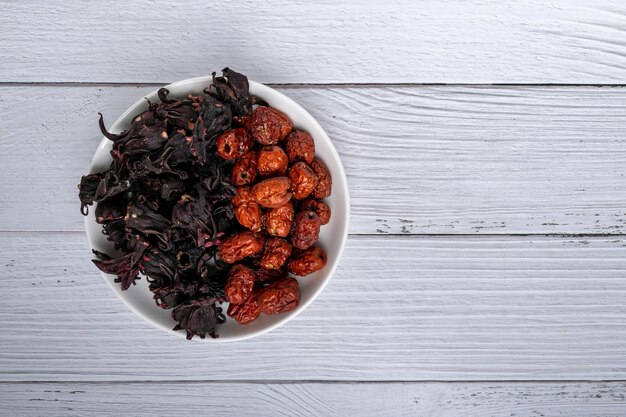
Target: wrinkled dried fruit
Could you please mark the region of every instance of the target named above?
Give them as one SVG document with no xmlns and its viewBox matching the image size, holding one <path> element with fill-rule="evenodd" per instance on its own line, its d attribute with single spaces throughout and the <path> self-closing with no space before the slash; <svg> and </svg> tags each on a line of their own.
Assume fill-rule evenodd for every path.
<svg viewBox="0 0 626 417">
<path fill-rule="evenodd" d="M 246 324 L 251 322 L 257 318 L 260 314 L 260 308 L 256 296 L 252 293 L 243 303 L 237 304 L 230 304 L 227 311 L 227 315 L 231 317 L 236 320 L 240 324 Z"/>
<path fill-rule="evenodd" d="M 235 196 L 233 197 L 231 201 L 234 206 L 236 206 L 250 202 L 256 202 L 252 193 L 251 187 L 247 186 L 240 186 L 242 187 L 237 187 Z"/>
<path fill-rule="evenodd" d="M 248 127 L 254 138 L 263 145 L 275 145 L 285 138 L 291 131 L 293 126 L 288 117 L 283 113 L 273 108 L 261 106 L 257 108 L 253 111 L 248 124 Z"/>
<path fill-rule="evenodd" d="M 278 176 L 283 174 L 287 171 L 289 160 L 287 155 L 281 147 L 276 145 L 274 146 L 266 146 L 260 149 L 258 153 L 257 165 L 259 174 L 265 176 Z"/>
<path fill-rule="evenodd" d="M 228 130 L 219 136 L 216 141 L 218 155 L 224 159 L 231 160 L 236 158 L 242 155 L 250 149 L 254 143 L 252 138 L 248 134 L 244 128 L 237 128 Z"/>
<path fill-rule="evenodd" d="M 287 268 L 290 273 L 299 276 L 306 276 L 321 269 L 326 265 L 327 259 L 326 255 L 323 250 L 317 247 L 312 247 L 302 252 L 294 253 L 287 263 Z"/>
<path fill-rule="evenodd" d="M 231 182 L 236 186 L 241 186 L 253 183 L 257 175 L 257 157 L 255 151 L 249 151 L 240 158 L 235 161 L 231 174 Z"/>
<path fill-rule="evenodd" d="M 291 230 L 294 218 L 294 208 L 292 202 L 287 202 L 286 204 L 280 207 L 269 210 L 265 216 L 265 227 L 268 234 L 272 236 L 287 237 Z"/>
<path fill-rule="evenodd" d="M 319 218 L 314 211 L 305 211 L 297 214 L 294 222 L 291 240 L 292 245 L 296 248 L 303 250 L 309 248 L 318 240 L 321 223 Z"/>
<path fill-rule="evenodd" d="M 293 164 L 296 162 L 301 161 L 311 164 L 314 159 L 315 153 L 315 146 L 314 141 L 310 134 L 300 130 L 296 130 L 289 134 L 285 142 L 285 146 L 290 163 Z"/>
<path fill-rule="evenodd" d="M 330 220 L 331 216 L 331 212 L 329 207 L 326 203 L 312 199 L 308 199 L 303 201 L 299 208 L 303 211 L 315 211 L 319 218 L 322 225 L 327 224 Z"/>
<path fill-rule="evenodd" d="M 252 192 L 257 203 L 266 208 L 275 208 L 285 205 L 291 198 L 293 194 L 289 191 L 291 184 L 289 178 L 285 177 L 277 177 L 264 180 L 258 183 L 252 188 Z"/>
<path fill-rule="evenodd" d="M 260 263 L 261 267 L 268 270 L 280 269 L 284 264 L 291 254 L 291 245 L 284 240 L 278 237 L 273 237 L 266 240 L 266 244 L 264 253 Z"/>
<path fill-rule="evenodd" d="M 219 255 L 224 262 L 232 264 L 237 262 L 251 255 L 258 253 L 263 249 L 264 239 L 260 236 L 250 231 L 246 231 L 225 239 L 219 248 Z"/>
<path fill-rule="evenodd" d="M 311 168 L 306 163 L 301 161 L 294 164 L 289 170 L 288 175 L 292 185 L 293 198 L 300 200 L 306 198 L 311 194 L 317 185 L 317 177 Z"/>
<path fill-rule="evenodd" d="M 259 291 L 257 295 L 257 299 L 261 311 L 266 314 L 271 315 L 292 311 L 299 305 L 300 295 L 297 279 L 293 278 L 286 278 L 275 281 Z"/>
<path fill-rule="evenodd" d="M 235 265 L 230 269 L 224 290 L 225 296 L 227 301 L 232 304 L 239 304 L 245 301 L 252 293 L 255 280 L 255 273 L 249 268 L 243 265 Z"/>
<path fill-rule="evenodd" d="M 261 269 L 263 268 L 255 270 L 256 282 L 259 283 L 269 283 L 283 278 L 287 278 L 289 276 L 285 268 L 274 270 Z"/>
<path fill-rule="evenodd" d="M 332 178 L 325 164 L 318 159 L 316 159 L 312 162 L 311 167 L 315 173 L 318 179 L 318 183 L 312 193 L 312 196 L 317 199 L 322 199 L 330 196 L 332 189 Z"/>
<path fill-rule="evenodd" d="M 235 216 L 240 224 L 250 230 L 256 232 L 260 231 L 262 226 L 262 214 L 260 206 L 255 202 L 248 202 L 234 207 L 234 212 Z"/>
</svg>

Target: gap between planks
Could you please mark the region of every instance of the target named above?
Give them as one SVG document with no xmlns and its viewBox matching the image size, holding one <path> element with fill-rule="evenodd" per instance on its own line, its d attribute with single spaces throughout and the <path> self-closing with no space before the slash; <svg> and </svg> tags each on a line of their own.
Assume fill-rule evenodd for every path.
<svg viewBox="0 0 626 417">
<path fill-rule="evenodd" d="M 38 380 L 19 380 L 21 381 L 0 380 L 0 384 L 22 385 L 35 384 L 48 385 L 69 384 L 108 385 L 114 383 L 121 383 L 127 385 L 138 385 L 149 384 L 168 385 L 175 384 L 179 385 L 190 384 L 203 384 L 218 383 L 268 385 L 276 384 L 285 385 L 312 384 L 324 385 L 343 384 L 367 384 L 371 385 L 380 384 L 402 384 L 425 383 L 462 384 L 482 384 L 486 383 L 493 384 L 522 384 L 526 383 L 557 384 L 598 383 L 619 383 L 626 382 L 626 379 L 566 379 L 560 380 L 556 379 L 550 380 L 535 379 L 517 380 L 483 380 L 479 379 L 459 380 L 426 379 L 418 380 L 343 380 L 339 379 L 331 380 L 316 379 L 300 380 L 262 379 L 257 380 L 235 379 L 236 380 L 226 379 L 186 380 L 182 379 L 176 380 L 151 380 L 146 380 L 66 380 L 60 381 Z"/>
<path fill-rule="evenodd" d="M 626 87 L 625 83 L 263 83 L 266 85 L 275 88 L 357 88 L 406 87 L 445 87 L 456 88 L 463 87 L 508 88 L 512 87 L 567 88 L 577 87 L 586 88 L 592 87 L 605 88 L 621 88 Z M 159 87 L 182 80 L 178 80 L 163 83 L 147 82 L 46 82 L 6 82 L 0 81 L 0 87 L 29 87 L 33 86 L 48 87 Z"/>
</svg>

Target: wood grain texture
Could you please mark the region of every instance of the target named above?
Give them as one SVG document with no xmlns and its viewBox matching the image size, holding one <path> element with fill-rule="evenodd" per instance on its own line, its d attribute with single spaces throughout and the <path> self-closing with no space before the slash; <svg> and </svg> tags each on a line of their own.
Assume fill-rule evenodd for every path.
<svg viewBox="0 0 626 417">
<path fill-rule="evenodd" d="M 260 3 L 251 0 L 210 5 L 200 0 L 187 1 L 184 5 L 174 1 L 111 1 L 88 8 L 79 0 L 51 3 L 13 2 L 1 1 L 0 81 L 34 82 L 168 82 L 209 73 L 228 65 L 261 82 L 290 83 L 370 83 L 374 82 L 467 83 L 624 83 L 626 79 L 626 45 L 623 40 L 626 5 L 618 0 L 575 0 L 502 2 L 495 0 L 450 1 L 338 2 L 334 0 L 313 2 L 273 0 Z"/>
<path fill-rule="evenodd" d="M 221 382 L 217 383 L 114 383 L 0 384 L 0 405 L 6 414 L 15 417 L 38 415 L 55 416 L 112 416 L 123 410 L 135 416 L 176 415 L 182 412 L 186 415 L 257 416 L 346 416 L 375 417 L 426 416 L 449 417 L 557 416 L 570 417 L 622 417 L 626 408 L 626 382 L 554 383 L 376 383 L 358 384 L 334 383 L 251 384 Z"/>
<path fill-rule="evenodd" d="M 0 305 L 0 381 L 231 380 L 411 380 L 505 380 L 580 379 L 613 380 L 626 378 L 626 271 L 625 241 L 621 239 L 517 238 L 455 238 L 351 237 L 336 275 L 318 299 L 303 313 L 284 326 L 264 336 L 234 344 L 211 345 L 178 339 L 150 326 L 123 306 L 89 262 L 89 251 L 82 233 L 22 233 L 0 234 L 0 265 L 3 271 L 0 288 L 4 301 Z"/>
<path fill-rule="evenodd" d="M 329 133 L 341 156 L 348 175 L 352 204 L 350 233 L 357 234 L 538 234 L 623 233 L 626 216 L 626 110 L 626 88 L 562 87 L 391 87 L 327 88 L 304 87 L 279 89 L 306 107 Z M 101 137 L 97 125 L 97 111 L 104 111 L 108 124 L 153 87 L 0 87 L 0 129 L 4 134 L 0 141 L 0 230 L 84 230 L 78 208 L 76 184 L 87 169 L 90 159 Z"/>
</svg>

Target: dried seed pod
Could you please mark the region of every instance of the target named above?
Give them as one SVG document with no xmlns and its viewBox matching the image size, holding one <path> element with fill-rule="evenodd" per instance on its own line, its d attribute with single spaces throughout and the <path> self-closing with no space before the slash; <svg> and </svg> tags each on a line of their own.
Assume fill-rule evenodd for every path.
<svg viewBox="0 0 626 417">
<path fill-rule="evenodd" d="M 257 295 L 259 306 L 262 312 L 269 315 L 273 315 L 294 310 L 298 306 L 300 298 L 300 293 L 298 283 L 295 278 L 285 278 L 274 282 L 268 285 L 259 291 Z"/>
<path fill-rule="evenodd" d="M 252 192 L 257 203 L 266 208 L 274 208 L 282 206 L 288 202 L 291 198 L 292 194 L 289 190 L 292 185 L 288 177 L 276 177 L 267 179 L 258 183 L 252 188 Z"/>
<path fill-rule="evenodd" d="M 315 211 L 319 218 L 322 225 L 327 224 L 330 220 L 331 216 L 331 212 L 329 206 L 325 202 L 312 199 L 308 199 L 303 201 L 299 208 L 303 211 Z"/>
<path fill-rule="evenodd" d="M 240 158 L 235 161 L 231 174 L 231 181 L 236 187 L 253 183 L 257 175 L 257 156 L 255 151 L 248 151 Z"/>
<path fill-rule="evenodd" d="M 266 176 L 275 176 L 284 174 L 287 171 L 289 160 L 288 156 L 280 146 L 273 145 L 275 146 L 265 146 L 259 150 L 257 160 L 258 174 Z"/>
<path fill-rule="evenodd" d="M 310 134 L 300 130 L 296 130 L 289 134 L 286 140 L 285 146 L 290 163 L 293 164 L 299 161 L 303 161 L 310 165 L 313 162 L 315 154 L 315 146 L 314 141 Z"/>
<path fill-rule="evenodd" d="M 318 240 L 321 223 L 319 218 L 314 211 L 305 211 L 297 214 L 294 223 L 292 232 L 291 243 L 295 248 L 304 250 L 310 247 Z"/>
<path fill-rule="evenodd" d="M 324 163 L 318 159 L 316 159 L 312 162 L 311 167 L 315 173 L 318 179 L 318 183 L 312 193 L 312 196 L 317 199 L 321 199 L 330 196 L 332 189 L 332 178 L 329 171 Z"/>
<path fill-rule="evenodd" d="M 284 240 L 278 237 L 272 237 L 267 239 L 264 254 L 260 262 L 261 267 L 267 270 L 273 270 L 280 269 L 289 257 L 291 254 L 291 245 Z"/>
<path fill-rule="evenodd" d="M 323 250 L 318 247 L 312 247 L 304 251 L 296 253 L 294 253 L 287 263 L 287 268 L 290 273 L 299 276 L 306 276 L 321 269 L 326 265 L 327 257 Z"/>
<path fill-rule="evenodd" d="M 294 217 L 294 208 L 292 202 L 287 202 L 286 204 L 280 207 L 269 210 L 265 216 L 265 227 L 268 234 L 272 236 L 287 237 L 291 230 Z"/>
<path fill-rule="evenodd" d="M 224 289 L 225 296 L 227 301 L 232 304 L 239 304 L 248 299 L 251 294 L 252 294 L 255 280 L 255 273 L 249 268 L 243 265 L 235 265 L 230 269 Z"/>
<path fill-rule="evenodd" d="M 289 118 L 283 113 L 273 108 L 262 106 L 254 110 L 248 123 L 249 130 L 254 138 L 263 145 L 274 145 L 285 139 L 292 130 L 293 126 Z"/>
<path fill-rule="evenodd" d="M 242 155 L 252 147 L 253 141 L 244 128 L 238 128 L 232 129 L 226 131 L 219 136 L 216 141 L 217 151 L 218 155 L 224 159 L 231 160 L 236 158 Z"/>
<path fill-rule="evenodd" d="M 264 238 L 261 236 L 250 231 L 245 231 L 225 239 L 219 248 L 219 255 L 224 262 L 232 264 L 237 262 L 247 257 L 258 253 L 262 251 L 264 244 Z"/>
<path fill-rule="evenodd" d="M 318 180 L 316 175 L 310 167 L 304 162 L 300 161 L 295 163 L 289 170 L 288 175 L 292 185 L 293 197 L 299 200 L 303 199 L 309 196 L 317 186 Z"/>
<path fill-rule="evenodd" d="M 248 299 L 242 303 L 238 304 L 230 304 L 227 310 L 227 315 L 231 317 L 240 324 L 246 324 L 251 322 L 257 318 L 260 314 L 260 308 L 256 296 L 253 294 L 248 297 Z"/>
</svg>

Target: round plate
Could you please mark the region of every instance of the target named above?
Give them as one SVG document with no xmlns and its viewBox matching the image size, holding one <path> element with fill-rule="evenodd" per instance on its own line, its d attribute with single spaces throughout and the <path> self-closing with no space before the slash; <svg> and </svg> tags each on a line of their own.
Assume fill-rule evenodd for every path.
<svg viewBox="0 0 626 417">
<path fill-rule="evenodd" d="M 319 294 L 328 283 L 337 266 L 347 238 L 349 217 L 349 197 L 346 176 L 338 154 L 327 134 L 313 117 L 297 103 L 275 90 L 265 85 L 250 81 L 250 93 L 263 99 L 271 106 L 285 113 L 292 121 L 295 127 L 311 134 L 315 141 L 316 156 L 326 164 L 331 173 L 333 181 L 332 195 L 325 200 L 329 206 L 332 214 L 330 222 L 322 227 L 318 244 L 327 253 L 328 259 L 326 267 L 306 277 L 297 277 L 300 286 L 301 298 L 298 308 L 290 312 L 272 316 L 262 314 L 257 320 L 245 325 L 240 325 L 230 318 L 218 328 L 219 338 L 213 339 L 208 336 L 204 339 L 196 337 L 192 339 L 213 342 L 222 342 L 243 340 L 265 333 L 282 325 L 304 310 Z M 163 310 L 156 305 L 148 288 L 148 283 L 143 277 L 126 291 L 122 291 L 119 284 L 113 282 L 114 276 L 102 273 L 104 278 L 111 288 L 130 309 L 150 323 L 170 333 L 185 337 L 187 333 L 183 330 L 176 331 L 172 330 L 176 323 L 171 316 L 171 310 Z M 91 208 L 85 219 L 87 236 L 92 248 L 110 254 L 114 253 L 112 245 L 102 233 L 102 226 L 95 222 L 95 209 Z M 182 98 L 190 93 L 201 94 L 203 89 L 211 84 L 212 78 L 207 76 L 184 80 L 165 86 L 170 92 L 170 97 Z M 129 127 L 133 116 L 147 109 L 147 99 L 158 103 L 157 89 L 128 108 L 109 129 L 113 133 L 119 133 Z M 112 142 L 104 136 L 95 153 L 90 168 L 90 173 L 106 171 L 111 161 L 110 151 Z M 228 305 L 224 302 L 223 307 L 225 312 Z"/>
</svg>

